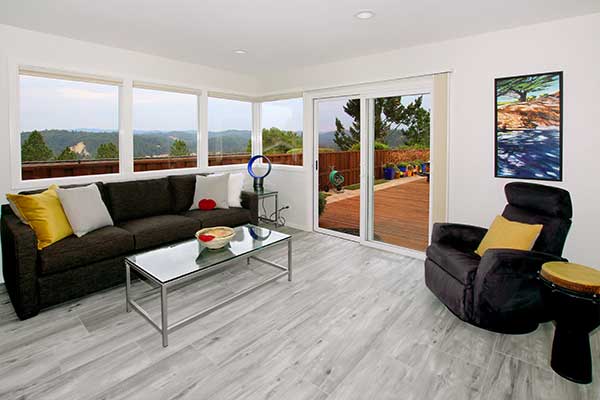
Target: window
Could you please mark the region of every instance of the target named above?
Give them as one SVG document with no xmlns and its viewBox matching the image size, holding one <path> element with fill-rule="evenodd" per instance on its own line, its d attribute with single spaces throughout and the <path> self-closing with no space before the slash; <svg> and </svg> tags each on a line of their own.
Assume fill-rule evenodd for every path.
<svg viewBox="0 0 600 400">
<path fill-rule="evenodd" d="M 20 144 L 22 180 L 114 173 L 119 173 L 119 84 L 110 84 L 58 78 L 39 74 L 31 74 L 21 71 L 19 76 L 20 104 Z"/>
<path fill-rule="evenodd" d="M 302 165 L 303 137 L 303 100 L 299 98 L 290 99 L 267 102 L 262 103 L 261 115 L 262 129 L 262 152 L 275 164 Z"/>
<path fill-rule="evenodd" d="M 197 95 L 192 94 L 134 87 L 133 92 L 133 132 L 134 154 L 134 171 L 141 171 L 186 168 L 193 168 L 197 166 L 197 128 L 198 124 L 197 109 Z"/>
<path fill-rule="evenodd" d="M 208 166 L 219 165 L 240 164 L 247 163 L 251 155 L 252 121 L 252 103 L 244 101 L 208 97 L 208 151 L 209 155 Z"/>
</svg>

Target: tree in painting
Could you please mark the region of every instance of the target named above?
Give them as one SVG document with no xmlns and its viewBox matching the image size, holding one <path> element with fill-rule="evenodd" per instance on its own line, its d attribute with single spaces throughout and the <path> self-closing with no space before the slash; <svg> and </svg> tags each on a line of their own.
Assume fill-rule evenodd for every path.
<svg viewBox="0 0 600 400">
<path fill-rule="evenodd" d="M 536 76 L 531 76 L 511 78 L 506 79 L 499 82 L 496 87 L 496 94 L 498 97 L 503 96 L 515 97 L 520 102 L 526 102 L 528 97 L 527 97 L 529 93 L 542 90 L 549 87 L 554 83 L 555 79 L 554 75 L 540 75 Z"/>
</svg>

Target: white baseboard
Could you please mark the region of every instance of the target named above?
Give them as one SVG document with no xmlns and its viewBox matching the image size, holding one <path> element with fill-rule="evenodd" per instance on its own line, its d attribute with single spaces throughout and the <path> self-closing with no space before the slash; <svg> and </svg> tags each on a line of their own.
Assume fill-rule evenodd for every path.
<svg viewBox="0 0 600 400">
<path fill-rule="evenodd" d="M 312 227 L 308 227 L 303 225 L 292 223 L 286 223 L 286 226 L 296 229 L 309 232 L 312 231 Z"/>
</svg>

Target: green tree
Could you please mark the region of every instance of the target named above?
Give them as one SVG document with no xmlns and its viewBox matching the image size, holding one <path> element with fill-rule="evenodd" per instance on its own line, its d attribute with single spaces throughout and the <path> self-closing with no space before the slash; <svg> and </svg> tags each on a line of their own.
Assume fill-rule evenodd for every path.
<svg viewBox="0 0 600 400">
<path fill-rule="evenodd" d="M 422 108 L 416 109 L 410 124 L 403 131 L 405 138 L 405 145 L 413 147 L 429 147 L 430 143 L 430 112 Z"/>
<path fill-rule="evenodd" d="M 520 102 L 526 102 L 529 93 L 547 88 L 557 79 L 557 75 L 548 74 L 544 75 L 530 76 L 504 79 L 497 82 L 496 89 L 496 97 L 507 96 L 515 98 Z"/>
<path fill-rule="evenodd" d="M 293 149 L 302 148 L 302 136 L 296 132 L 290 131 L 284 131 L 272 126 L 270 129 L 263 129 L 262 134 L 263 154 L 284 154 Z"/>
<path fill-rule="evenodd" d="M 398 131 L 405 136 L 408 145 L 420 143 L 429 143 L 429 123 L 430 113 L 422 107 L 423 96 L 420 96 L 406 106 L 402 104 L 401 96 L 380 98 L 374 100 L 374 114 L 375 142 L 384 143 L 391 132 Z M 360 99 L 350 99 L 344 107 L 344 111 L 353 119 L 352 125 L 347 131 L 340 120 L 336 117 L 336 131 L 334 135 L 334 141 L 339 148 L 344 151 L 350 150 L 360 142 Z"/>
<path fill-rule="evenodd" d="M 77 154 L 74 152 L 68 147 L 66 147 L 59 155 L 57 158 L 57 160 L 77 160 Z"/>
<path fill-rule="evenodd" d="M 99 159 L 117 159 L 119 158 L 119 154 L 117 146 L 114 143 L 111 142 L 107 143 L 103 143 L 98 146 L 96 158 Z"/>
<path fill-rule="evenodd" d="M 274 154 L 297 153 L 297 149 L 300 149 L 300 154 L 302 147 L 302 138 L 301 134 L 291 131 L 285 131 L 275 127 L 272 127 L 268 129 L 263 127 L 262 134 L 263 154 Z M 249 141 L 247 147 L 247 152 L 251 152 L 251 141 Z"/>
<path fill-rule="evenodd" d="M 188 149 L 187 145 L 183 140 L 177 139 L 171 144 L 169 155 L 174 157 L 183 156 L 188 156 L 190 153 Z"/>
<path fill-rule="evenodd" d="M 43 161 L 48 161 L 52 159 L 54 155 L 51 149 L 47 146 L 41 133 L 36 130 L 34 130 L 25 141 L 22 146 L 21 152 L 22 162 Z"/>
</svg>

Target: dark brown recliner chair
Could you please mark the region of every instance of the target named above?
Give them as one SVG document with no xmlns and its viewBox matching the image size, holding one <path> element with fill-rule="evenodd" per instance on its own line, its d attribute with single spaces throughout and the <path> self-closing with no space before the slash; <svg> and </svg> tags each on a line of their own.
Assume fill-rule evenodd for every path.
<svg viewBox="0 0 600 400">
<path fill-rule="evenodd" d="M 505 192 L 508 203 L 502 215 L 509 220 L 531 224 L 540 224 L 544 226 L 531 251 L 503 249 L 490 249 L 481 257 L 474 253 L 488 229 L 473 226 L 447 223 L 436 223 L 433 228 L 431 245 L 427 248 L 425 266 L 425 282 L 429 289 L 460 319 L 485 329 L 503 333 L 527 333 L 535 330 L 540 323 L 551 319 L 542 302 L 542 289 L 538 274 L 543 263 L 550 261 L 565 261 L 561 256 L 567 235 L 571 225 L 572 207 L 569 192 L 558 188 L 528 183 L 516 182 L 505 185 Z"/>
</svg>

